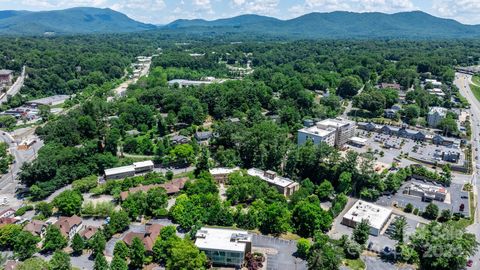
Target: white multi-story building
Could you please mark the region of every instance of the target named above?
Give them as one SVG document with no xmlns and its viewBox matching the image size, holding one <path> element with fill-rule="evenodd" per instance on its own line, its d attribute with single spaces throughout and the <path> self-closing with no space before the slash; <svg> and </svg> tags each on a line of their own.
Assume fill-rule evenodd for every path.
<svg viewBox="0 0 480 270">
<path fill-rule="evenodd" d="M 335 130 L 333 129 L 322 129 L 316 126 L 311 126 L 313 127 L 308 127 L 300 129 L 298 132 L 298 136 L 297 141 L 299 145 L 306 144 L 307 140 L 311 140 L 315 144 L 319 144 L 323 142 L 333 147 L 335 144 Z"/>
<path fill-rule="evenodd" d="M 347 226 L 354 228 L 359 223 L 363 220 L 368 220 L 370 228 L 369 234 L 376 236 L 380 235 L 382 229 L 388 221 L 392 213 L 392 210 L 370 203 L 360 200 L 358 200 L 348 211 L 344 216 L 341 223 Z"/>
<path fill-rule="evenodd" d="M 445 118 L 447 113 L 447 109 L 442 107 L 431 107 L 427 117 L 427 121 L 429 126 L 431 127 L 435 127 Z"/>
<path fill-rule="evenodd" d="M 334 119 L 329 119 L 323 120 L 319 122 L 314 126 L 301 129 L 298 132 L 298 145 L 304 144 L 307 140 L 311 139 L 315 145 L 321 143 L 319 142 L 324 142 L 331 146 L 335 146 L 340 147 L 349 141 L 355 134 L 356 124 L 352 121 L 339 118 Z"/>
<path fill-rule="evenodd" d="M 232 266 L 239 267 L 243 265 L 245 254 L 251 252 L 252 247 L 251 240 L 251 235 L 245 231 L 203 227 L 197 231 L 196 236 L 195 244 L 201 251 L 205 252 L 206 256 L 211 260 L 214 265 Z"/>
</svg>

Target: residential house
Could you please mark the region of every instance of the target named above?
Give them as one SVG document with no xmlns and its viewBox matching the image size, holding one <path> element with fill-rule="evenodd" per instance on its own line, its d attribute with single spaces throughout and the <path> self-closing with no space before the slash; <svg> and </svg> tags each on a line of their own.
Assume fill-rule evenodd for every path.
<svg viewBox="0 0 480 270">
<path fill-rule="evenodd" d="M 84 240 L 88 240 L 92 238 L 98 230 L 98 227 L 93 226 L 89 225 L 90 226 L 86 226 L 83 230 L 79 232 L 79 234 Z"/>
<path fill-rule="evenodd" d="M 7 208 L 9 209 L 6 209 L 0 212 L 0 218 L 4 218 L 13 217 L 16 211 L 12 208 Z"/>
<path fill-rule="evenodd" d="M 384 89 L 389 88 L 397 90 L 401 90 L 401 88 L 400 84 L 396 83 L 381 83 L 380 86 L 381 89 Z"/>
<path fill-rule="evenodd" d="M 227 180 L 229 175 L 234 172 L 240 170 L 240 168 L 236 167 L 234 168 L 213 168 L 209 170 L 210 173 L 216 181 L 217 183 L 222 184 L 226 183 Z"/>
<path fill-rule="evenodd" d="M 32 221 L 26 224 L 23 229 L 33 234 L 42 238 L 44 237 L 46 232 L 47 226 L 48 226 L 46 222 L 37 220 L 32 220 Z"/>
<path fill-rule="evenodd" d="M 259 177 L 262 180 L 266 181 L 269 185 L 275 187 L 279 192 L 285 196 L 290 196 L 294 193 L 300 189 L 300 184 L 296 182 L 284 177 L 279 176 L 274 172 L 269 170 L 265 171 L 256 168 L 252 168 L 247 171 L 247 175 Z"/>
<path fill-rule="evenodd" d="M 200 143 L 206 143 L 212 138 L 213 134 L 211 131 L 205 131 L 203 132 L 197 132 L 194 134 L 194 138 Z"/>
<path fill-rule="evenodd" d="M 182 135 L 176 135 L 172 136 L 170 140 L 173 145 L 181 144 L 185 144 L 189 142 L 191 140 L 187 137 Z"/>
<path fill-rule="evenodd" d="M 0 84 L 11 84 L 13 80 L 13 71 L 11 70 L 7 70 L 4 69 L 0 70 Z"/>
<path fill-rule="evenodd" d="M 123 239 L 124 242 L 130 247 L 132 243 L 135 238 L 139 238 L 142 242 L 145 248 L 148 252 L 152 252 L 153 247 L 158 236 L 159 236 L 160 232 L 163 227 L 163 225 L 157 224 L 146 224 L 145 227 L 145 232 L 128 232 Z"/>
<path fill-rule="evenodd" d="M 68 239 L 72 239 L 75 234 L 76 233 L 81 229 L 83 221 L 82 220 L 79 216 L 73 215 L 75 216 L 69 217 L 60 217 L 57 222 L 54 223 L 54 226 L 57 226 L 64 237 L 67 237 Z"/>
<path fill-rule="evenodd" d="M 188 180 L 188 178 L 184 177 L 185 178 L 181 178 L 173 179 L 172 181 L 162 184 L 140 185 L 141 186 L 131 188 L 127 191 L 121 192 L 120 195 L 121 200 L 125 200 L 129 195 L 140 191 L 147 192 L 151 189 L 156 188 L 164 188 L 166 191 L 167 195 L 172 195 L 178 193 L 182 189 L 183 189 L 185 184 Z"/>
</svg>

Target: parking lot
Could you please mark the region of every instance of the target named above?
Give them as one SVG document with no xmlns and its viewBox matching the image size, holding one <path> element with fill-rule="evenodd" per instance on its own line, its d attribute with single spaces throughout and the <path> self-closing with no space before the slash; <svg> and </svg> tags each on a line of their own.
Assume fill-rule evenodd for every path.
<svg viewBox="0 0 480 270">
<path fill-rule="evenodd" d="M 429 163 L 436 163 L 440 164 L 444 163 L 449 164 L 463 164 L 465 160 L 465 156 L 462 150 L 446 146 L 432 144 L 428 142 L 417 142 L 411 139 L 400 137 L 393 135 L 383 134 L 361 130 L 358 130 L 357 136 L 368 139 L 365 147 L 357 147 L 349 145 L 348 148 L 360 153 L 364 153 L 370 151 L 376 154 L 378 161 L 382 163 L 389 164 L 393 162 L 399 163 L 399 167 L 405 167 L 412 164 L 417 163 L 401 157 L 402 154 L 408 154 L 409 157 Z M 458 162 L 454 163 L 448 162 L 442 160 L 442 152 L 460 152 L 460 156 Z"/>
<path fill-rule="evenodd" d="M 392 136 L 359 130 L 357 136 L 364 138 L 368 140 L 364 147 L 358 147 L 350 145 L 346 146 L 350 149 L 358 153 L 365 153 L 369 151 L 375 154 L 375 156 L 377 159 L 378 163 L 388 164 L 389 165 L 395 162 L 398 164 L 398 167 L 406 167 L 410 165 L 415 164 L 415 162 L 407 159 L 401 158 L 401 154 L 407 153 L 407 149 L 410 149 L 417 144 L 410 139 L 399 138 Z M 398 145 L 398 148 L 392 148 L 394 147 L 386 148 L 384 146 L 384 141 L 388 141 L 386 140 L 390 141 L 390 145 Z"/>
<path fill-rule="evenodd" d="M 252 239 L 252 246 L 254 247 L 271 248 L 277 250 L 277 254 L 273 255 L 267 254 L 267 270 L 295 269 L 300 270 L 306 270 L 307 268 L 306 262 L 300 259 L 293 256 L 296 251 L 296 241 L 285 240 L 273 237 L 266 236 L 253 234 Z"/>
<path fill-rule="evenodd" d="M 390 195 L 386 195 L 382 196 L 377 200 L 376 204 L 388 207 L 396 205 L 397 207 L 404 208 L 408 203 L 412 204 L 414 208 L 418 208 L 422 213 L 430 202 L 422 201 L 421 197 L 404 194 L 404 190 L 412 183 L 416 183 L 432 185 L 440 185 L 433 183 L 429 182 L 415 181 L 406 181 L 402 186 L 396 194 Z M 459 210 L 462 203 L 464 206 L 464 211 L 460 213 L 462 213 L 465 217 L 470 217 L 470 210 L 469 205 L 468 192 L 462 191 L 462 185 L 460 184 L 452 183 L 450 187 L 446 188 L 450 194 L 450 203 L 443 202 L 439 201 L 433 201 L 433 203 L 437 205 L 440 211 L 446 209 L 452 210 L 452 213 L 461 212 Z"/>
</svg>

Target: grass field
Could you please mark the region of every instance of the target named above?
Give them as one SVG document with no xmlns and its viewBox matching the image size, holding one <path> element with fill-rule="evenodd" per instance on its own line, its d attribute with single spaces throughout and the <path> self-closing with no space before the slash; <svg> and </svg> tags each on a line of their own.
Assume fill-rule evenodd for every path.
<svg viewBox="0 0 480 270">
<path fill-rule="evenodd" d="M 476 98 L 480 101 L 480 86 L 478 86 L 471 84 L 470 86 L 471 90 Z"/>
<path fill-rule="evenodd" d="M 364 262 L 360 259 L 353 260 L 349 259 L 344 259 L 343 261 L 343 265 L 348 267 L 349 269 L 356 270 L 362 270 L 366 269 L 366 266 Z"/>
<path fill-rule="evenodd" d="M 478 76 L 473 76 L 472 80 L 475 84 L 480 86 L 480 76 L 476 75 Z"/>
</svg>

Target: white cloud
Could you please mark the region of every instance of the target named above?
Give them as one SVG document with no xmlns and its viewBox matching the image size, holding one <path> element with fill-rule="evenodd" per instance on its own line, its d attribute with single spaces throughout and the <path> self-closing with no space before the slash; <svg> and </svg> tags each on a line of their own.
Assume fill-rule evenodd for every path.
<svg viewBox="0 0 480 270">
<path fill-rule="evenodd" d="M 436 3 L 433 6 L 433 10 L 434 14 L 439 16 L 446 17 L 458 20 L 464 23 L 469 23 L 471 24 L 478 23 L 479 15 L 478 11 L 480 10 L 480 1 L 476 0 L 442 0 L 434 2 Z"/>
<path fill-rule="evenodd" d="M 343 11 L 366 12 L 384 12 L 389 13 L 410 10 L 414 10 L 415 6 L 411 0 L 341 0 L 305 0 L 303 4 L 298 4 L 289 8 L 289 11 L 295 16 L 316 11 L 320 12 Z"/>
<path fill-rule="evenodd" d="M 269 15 L 274 15 L 278 13 L 279 0 L 232 0 L 233 8 L 239 13 L 251 13 Z"/>
</svg>

